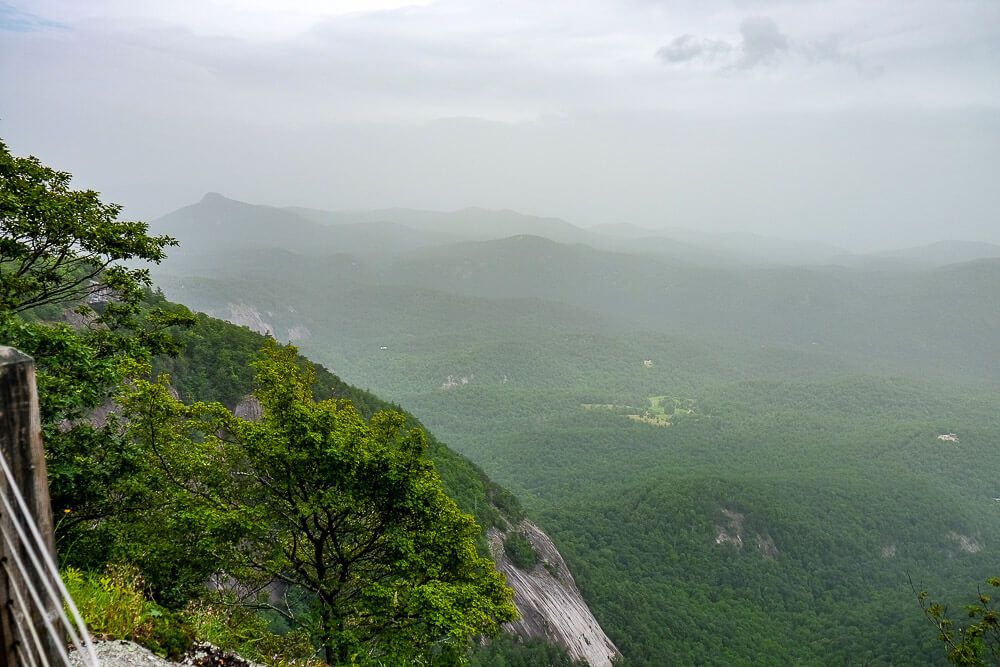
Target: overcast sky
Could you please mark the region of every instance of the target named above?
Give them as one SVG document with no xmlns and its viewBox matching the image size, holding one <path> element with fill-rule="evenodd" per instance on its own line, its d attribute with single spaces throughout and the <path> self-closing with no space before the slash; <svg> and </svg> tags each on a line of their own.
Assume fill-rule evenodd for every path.
<svg viewBox="0 0 1000 667">
<path fill-rule="evenodd" d="M 79 186 L 94 187 L 138 217 L 155 217 L 215 191 L 248 202 L 336 209 L 489 207 L 562 217 L 580 225 L 623 222 L 714 231 L 745 230 L 792 238 L 817 238 L 855 249 L 911 245 L 947 238 L 1000 240 L 1000 0 L 572 0 L 170 0 L 0 0 L 0 135 L 16 154 L 30 153 L 76 175 Z"/>
</svg>

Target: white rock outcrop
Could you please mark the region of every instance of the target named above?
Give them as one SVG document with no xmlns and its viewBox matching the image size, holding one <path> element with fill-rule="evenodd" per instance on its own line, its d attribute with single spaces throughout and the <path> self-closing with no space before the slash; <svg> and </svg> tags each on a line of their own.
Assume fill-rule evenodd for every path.
<svg viewBox="0 0 1000 667">
<path fill-rule="evenodd" d="M 232 413 L 237 417 L 249 421 L 256 421 L 262 418 L 263 409 L 257 398 L 252 395 L 245 395 L 237 405 L 233 408 Z"/>
<path fill-rule="evenodd" d="M 505 628 L 520 638 L 541 638 L 565 648 L 572 658 L 585 660 L 592 667 L 611 667 L 612 661 L 620 652 L 604 632 L 583 599 L 565 562 L 548 536 L 532 523 L 526 520 L 512 530 L 520 531 L 531 544 L 539 560 L 529 571 L 520 570 L 505 552 L 503 542 L 506 534 L 493 527 L 488 532 L 490 548 L 498 570 L 504 574 L 508 584 L 514 591 L 514 603 L 522 617 L 509 625 Z"/>
</svg>

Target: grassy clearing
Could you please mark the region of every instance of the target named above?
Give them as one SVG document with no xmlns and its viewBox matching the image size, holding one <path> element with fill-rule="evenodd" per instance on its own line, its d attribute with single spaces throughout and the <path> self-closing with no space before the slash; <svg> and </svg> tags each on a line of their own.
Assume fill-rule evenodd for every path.
<svg viewBox="0 0 1000 667">
<path fill-rule="evenodd" d="M 590 411 L 601 410 L 613 412 L 632 420 L 658 427 L 666 427 L 671 425 L 676 417 L 695 414 L 695 403 L 693 399 L 679 398 L 665 395 L 648 397 L 648 406 L 641 408 L 619 404 L 601 404 L 593 403 L 581 404 L 582 409 Z"/>
</svg>

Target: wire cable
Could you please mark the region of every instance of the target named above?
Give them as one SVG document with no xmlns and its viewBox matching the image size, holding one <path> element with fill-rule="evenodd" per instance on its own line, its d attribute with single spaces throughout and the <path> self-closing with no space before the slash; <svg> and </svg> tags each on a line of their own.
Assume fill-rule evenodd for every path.
<svg viewBox="0 0 1000 667">
<path fill-rule="evenodd" d="M 19 538 L 24 544 L 32 564 L 42 576 L 40 577 L 49 595 L 57 605 L 60 618 L 85 665 L 89 667 L 101 667 L 93 645 L 93 641 L 88 632 L 79 611 L 62 581 L 57 568 L 37 527 L 31 513 L 6 460 L 5 456 L 0 455 L 0 467 L 22 516 L 32 539 L 28 540 L 21 523 L 15 519 L 16 514 L 6 494 L 0 493 L 0 500 L 11 519 Z M 63 603 L 73 617 L 72 622 L 63 609 Z M 40 560 L 35 554 L 36 549 L 41 556 Z M 63 654 L 68 662 L 68 654 Z M 19 560 L 15 550 L 15 558 Z M 61 646 L 63 642 L 56 642 Z"/>
</svg>

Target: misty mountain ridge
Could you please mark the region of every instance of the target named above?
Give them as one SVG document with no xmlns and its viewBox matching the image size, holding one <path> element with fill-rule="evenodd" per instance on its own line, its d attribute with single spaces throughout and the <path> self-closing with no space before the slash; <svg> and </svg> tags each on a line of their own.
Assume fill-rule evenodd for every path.
<svg viewBox="0 0 1000 667">
<path fill-rule="evenodd" d="M 610 237 L 628 239 L 633 242 L 624 248 L 636 251 L 649 250 L 657 247 L 662 251 L 667 249 L 669 243 L 693 250 L 698 258 L 709 249 L 720 262 L 779 263 L 796 264 L 835 263 L 838 258 L 851 254 L 839 246 L 819 241 L 804 239 L 796 240 L 768 236 L 747 232 L 712 232 L 676 227 L 653 229 L 626 223 L 596 225 L 589 230 Z"/>
<path fill-rule="evenodd" d="M 514 211 L 470 208 L 447 212 L 392 208 L 369 211 L 328 211 L 298 207 L 279 207 L 250 204 L 209 192 L 198 203 L 187 206 L 152 221 L 151 229 L 177 237 L 188 253 L 210 253 L 237 248 L 284 248 L 313 257 L 344 252 L 365 259 L 381 260 L 403 256 L 413 251 L 466 241 L 488 241 L 529 234 L 565 244 L 584 244 L 597 249 L 671 259 L 704 266 L 776 265 L 810 265 L 879 266 L 883 268 L 904 268 L 908 265 L 938 266 L 984 258 L 1000 257 L 1000 245 L 967 241 L 947 241 L 879 253 L 853 254 L 825 242 L 781 239 L 748 233 L 716 233 L 676 228 L 655 230 L 627 223 L 606 224 L 590 228 L 579 227 L 558 218 L 531 216 Z"/>
<path fill-rule="evenodd" d="M 861 257 L 855 262 L 802 266 L 700 261 L 653 253 L 637 253 L 580 243 L 569 244 L 530 234 L 442 243 L 438 231 L 420 231 L 402 226 L 406 233 L 392 234 L 399 222 L 381 221 L 327 225 L 304 219 L 286 209 L 257 207 L 211 195 L 202 202 L 156 221 L 157 231 L 179 237 L 182 249 L 155 271 L 157 280 L 184 285 L 184 300 L 224 316 L 229 302 L 192 294 L 192 277 L 209 278 L 212 292 L 222 292 L 222 284 L 241 284 L 237 291 L 264 295 L 275 288 L 258 284 L 261 276 L 280 276 L 340 312 L 369 312 L 370 322 L 306 322 L 308 329 L 331 326 L 360 341 L 400 324 L 397 314 L 423 304 L 411 335 L 419 337 L 427 332 L 506 327 L 503 317 L 516 317 L 509 300 L 530 300 L 548 305 L 554 314 L 568 308 L 606 324 L 689 336 L 736 337 L 745 342 L 831 352 L 859 363 L 904 363 L 936 372 L 963 371 L 977 377 L 1000 378 L 1000 347 L 988 332 L 1000 327 L 1000 305 L 992 295 L 1000 281 L 1000 258 L 939 266 L 930 260 L 923 261 Z M 308 301 L 290 293 L 282 298 L 304 310 Z M 978 246 L 962 245 L 965 257 Z M 428 221 L 438 214 L 416 212 Z M 281 228 L 269 228 L 269 221 L 280 221 Z M 517 215 L 503 212 L 499 219 L 507 220 Z M 919 256 L 939 257 L 932 249 Z M 268 309 L 281 309 L 279 298 Z"/>
<path fill-rule="evenodd" d="M 984 242 L 957 240 L 945 240 L 925 245 L 875 253 L 871 257 L 904 260 L 919 263 L 929 263 L 940 265 L 963 263 L 983 259 L 989 259 L 1000 258 L 1000 245 Z"/>
<path fill-rule="evenodd" d="M 523 214 L 509 209 L 497 210 L 473 207 L 447 212 L 428 211 L 402 208 L 392 208 L 369 211 L 351 211 L 332 212 L 292 207 L 286 210 L 295 212 L 311 220 L 327 224 L 344 225 L 355 223 L 391 222 L 420 231 L 452 236 L 454 240 L 487 240 L 523 234 L 533 234 L 564 243 L 584 242 L 591 237 L 585 230 L 561 219 Z"/>
<path fill-rule="evenodd" d="M 167 214 L 150 222 L 150 231 L 168 234 L 180 241 L 186 253 L 211 254 L 219 249 L 230 248 L 276 247 L 299 251 L 307 249 L 322 233 L 322 227 L 301 217 L 274 207 L 247 203 L 227 198 L 217 193 L 207 193 L 200 201 Z"/>
</svg>

